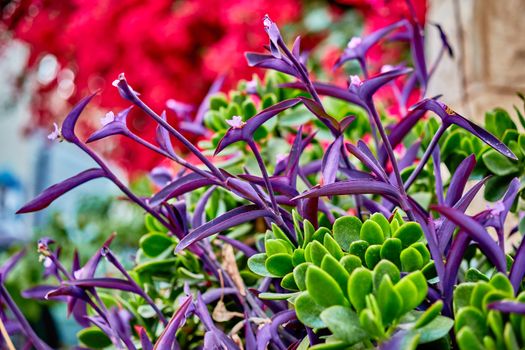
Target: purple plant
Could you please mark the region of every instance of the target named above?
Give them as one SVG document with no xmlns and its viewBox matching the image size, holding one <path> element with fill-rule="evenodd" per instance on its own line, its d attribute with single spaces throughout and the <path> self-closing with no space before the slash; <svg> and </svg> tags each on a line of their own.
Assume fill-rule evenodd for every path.
<svg viewBox="0 0 525 350">
<path fill-rule="evenodd" d="M 272 69 L 296 78 L 297 82 L 284 84 L 283 88 L 304 90 L 305 94 L 278 102 L 247 119 L 237 115 L 226 121 L 229 127 L 218 143 L 214 155 L 224 152 L 234 144 L 245 144 L 255 159 L 259 173 L 254 175 L 247 170 L 233 174 L 220 166 L 167 122 L 165 113 L 154 112 L 130 86 L 122 73 L 114 83 L 120 94 L 132 106 L 117 113 L 109 112 L 102 122 L 103 126 L 84 142 L 75 134 L 75 126 L 83 110 L 96 94 L 87 97 L 74 107 L 54 135 L 76 145 L 96 162 L 98 167 L 84 171 L 47 189 L 17 212 L 26 213 L 43 209 L 65 193 L 95 178 L 104 178 L 112 182 L 133 202 L 142 208 L 167 230 L 170 238 L 178 242 L 175 252 L 189 251 L 201 261 L 204 271 L 221 283 L 220 288 L 195 294 L 187 284 L 175 311 L 168 315 L 124 267 L 110 248 L 113 235 L 83 267 L 75 258 L 72 271 L 68 271 L 59 260 L 59 249 L 51 250 L 52 239 L 40 240 L 38 250 L 45 260 L 46 275 L 55 277 L 59 284 L 39 286 L 23 292 L 26 297 L 67 302 L 69 313 L 84 327 L 94 325 L 104 332 L 116 348 L 136 349 L 131 333 L 130 316 L 124 309 L 107 308 L 99 295 L 100 288 L 130 293 L 139 297 L 154 310 L 163 331 L 158 338 L 142 329 L 138 335 L 143 349 L 163 349 L 175 347 L 177 330 L 195 314 L 205 328 L 203 348 L 239 349 L 236 338 L 214 323 L 206 305 L 226 295 L 232 295 L 241 311 L 244 346 L 248 349 L 264 349 L 270 344 L 278 349 L 295 348 L 305 338 L 313 345 L 319 340 L 312 330 L 300 324 L 295 314 L 285 302 L 262 300 L 257 296 L 271 288 L 280 289 L 276 278 L 263 279 L 257 290 L 248 290 L 236 270 L 220 264 L 209 238 L 258 219 L 292 245 L 300 242 L 296 230 L 316 230 L 323 226 L 321 218 L 331 223 L 346 210 L 335 201 L 321 198 L 351 195 L 359 218 L 379 212 L 387 216 L 399 215 L 399 209 L 411 220 L 420 224 L 435 266 L 437 281 L 430 289 L 428 299 L 442 299 L 445 314 L 452 315 L 452 293 L 457 280 L 460 264 L 469 245 L 475 244 L 499 272 L 507 273 L 504 243 L 503 224 L 518 191 L 518 180 L 513 180 L 503 202 L 472 217 L 464 213 L 487 179 L 481 180 L 466 192 L 466 186 L 476 163 L 474 156 L 466 157 L 447 183 L 441 178 L 439 141 L 446 129 L 453 125 L 464 129 L 506 157 L 516 159 L 512 151 L 490 133 L 461 116 L 435 98 L 426 98 L 407 110 L 407 96 L 418 86 L 424 93 L 436 64 L 429 69 L 423 53 L 423 31 L 414 18 L 397 22 L 362 39 L 352 39 L 336 65 L 355 59 L 360 63 L 364 79 L 352 75 L 347 88 L 312 81 L 307 68 L 306 56 L 300 51 L 300 38 L 296 39 L 290 51 L 275 24 L 267 15 L 262 22 L 270 40 L 267 54 L 247 53 L 246 57 L 250 66 Z M 132 192 L 87 144 L 121 134 L 178 164 L 182 171 L 164 184 L 151 198 L 142 198 Z M 306 150 L 315 140 L 316 134 L 306 135 L 302 126 L 297 130 L 289 152 L 275 164 L 273 173 L 254 135 L 267 122 L 303 105 L 316 119 L 316 125 L 333 138 L 321 159 L 303 161 Z M 378 74 L 369 73 L 365 58 L 368 50 L 384 38 L 410 41 L 413 68 L 401 65 Z M 345 139 L 345 131 L 352 128 L 355 116 L 339 118 L 329 115 L 322 99 L 323 94 L 362 107 L 369 118 L 375 144 L 368 145 L 360 139 L 354 144 Z M 441 125 L 409 176 L 404 179 L 401 172 L 415 163 L 421 143 L 412 146 L 401 160 L 396 157 L 394 150 L 427 112 L 431 111 L 439 117 Z M 399 104 L 408 111 L 401 121 L 386 128 L 376 105 L 376 91 L 394 82 L 402 85 Z M 412 186 L 433 157 L 436 205 L 424 209 L 409 191 Z M 126 125 L 126 117 L 131 108 L 139 109 L 158 125 L 155 145 L 131 132 Z M 214 192 L 219 190 L 235 195 L 237 206 L 206 222 L 205 210 Z M 0 294 L 31 344 L 40 349 L 48 348 L 33 332 L 2 284 Z M 230 245 L 249 258 L 262 250 L 225 235 L 218 235 L 217 239 Z M 516 289 L 525 273 L 523 268 L 524 248 L 521 244 L 509 277 Z M 208 96 L 198 110 L 198 118 L 182 127 L 204 134 L 202 120 L 211 100 Z M 96 276 L 97 266 L 105 259 L 120 273 L 121 278 Z M 176 153 L 171 142 L 172 137 L 178 140 L 201 164 L 192 164 Z M 185 201 L 190 193 L 199 192 L 202 196 L 191 208 Z M 436 62 L 451 48 L 439 26 L 443 48 Z M 2 280 L 21 255 L 16 255 L 2 270 Z M 494 227 L 498 233 L 498 244 L 487 233 L 486 227 Z M 506 312 L 510 304 L 500 303 L 490 307 Z M 400 333 L 392 338 L 390 348 L 403 339 Z M 307 221 L 298 224 L 291 209 Z M 210 91 L 215 93 L 221 84 L 220 78 Z M 88 307 L 95 311 L 92 315 L 87 312 Z"/>
</svg>

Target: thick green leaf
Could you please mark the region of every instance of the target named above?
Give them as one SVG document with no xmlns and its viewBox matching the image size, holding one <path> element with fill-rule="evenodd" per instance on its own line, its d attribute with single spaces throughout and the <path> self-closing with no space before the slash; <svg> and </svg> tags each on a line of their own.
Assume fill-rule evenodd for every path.
<svg viewBox="0 0 525 350">
<path fill-rule="evenodd" d="M 423 260 L 423 266 L 427 264 L 430 260 L 430 253 L 428 249 L 424 243 L 420 242 L 417 242 L 413 244 L 409 247 L 416 249 L 421 255 Z"/>
<path fill-rule="evenodd" d="M 485 348 L 480 341 L 482 339 L 477 336 L 470 327 L 466 326 L 461 329 L 456 335 L 456 340 L 459 346 L 460 350 L 485 350 Z"/>
<path fill-rule="evenodd" d="M 369 246 L 369 243 L 363 240 L 358 240 L 353 242 L 352 242 L 349 249 L 350 254 L 354 255 L 360 258 L 363 264 L 365 263 L 365 255 L 366 251 Z"/>
<path fill-rule="evenodd" d="M 416 330 L 420 335 L 419 342 L 420 344 L 432 342 L 444 337 L 447 335 L 454 325 L 454 320 L 440 315 L 435 316 L 431 322 L 420 328 Z"/>
<path fill-rule="evenodd" d="M 382 326 L 380 320 L 376 318 L 374 314 L 369 308 L 363 310 L 363 311 L 359 313 L 359 317 L 361 326 L 367 331 L 369 335 L 375 338 L 382 338 L 384 333 L 383 327 Z"/>
<path fill-rule="evenodd" d="M 484 281 L 488 282 L 489 278 L 484 274 L 476 268 L 470 267 L 465 274 L 465 281 L 468 282 L 473 282 Z"/>
<path fill-rule="evenodd" d="M 418 305 L 422 303 L 425 299 L 427 295 L 428 291 L 428 285 L 426 280 L 424 276 L 421 271 L 417 271 L 409 274 L 404 277 L 405 278 L 409 280 L 416 286 L 417 292 L 417 297 Z"/>
<path fill-rule="evenodd" d="M 330 254 L 325 255 L 321 264 L 321 268 L 334 278 L 339 285 L 342 291 L 345 292 L 347 291 L 347 287 L 348 281 L 350 275 L 342 265 Z"/>
<path fill-rule="evenodd" d="M 312 263 L 306 262 L 295 267 L 293 271 L 294 279 L 296 284 L 301 291 L 307 290 L 306 289 L 306 272 L 308 268 L 308 266 L 312 265 Z"/>
<path fill-rule="evenodd" d="M 314 299 L 316 303 L 322 306 L 327 307 L 334 305 L 348 305 L 348 302 L 345 297 L 343 292 L 334 278 L 324 271 L 316 266 L 309 266 L 306 273 L 306 288 L 310 296 Z"/>
<path fill-rule="evenodd" d="M 398 315 L 400 311 L 403 307 L 403 301 L 401 297 L 395 289 L 388 275 L 384 275 L 377 291 L 377 301 L 381 314 L 382 322 L 384 326 L 388 326 Z"/>
<path fill-rule="evenodd" d="M 340 246 L 339 245 L 331 235 L 332 234 L 326 234 L 325 236 L 324 234 L 323 244 L 330 254 L 338 260 L 342 258 L 344 254 Z"/>
<path fill-rule="evenodd" d="M 284 254 L 280 253 L 268 257 L 266 260 L 265 265 L 268 272 L 273 275 L 280 277 L 282 277 L 291 272 L 292 272 L 294 267 L 292 261 L 292 257 L 288 254 Z"/>
<path fill-rule="evenodd" d="M 373 269 L 376 265 L 381 260 L 380 253 L 381 249 L 381 245 L 372 245 L 367 248 L 367 249 L 365 253 L 365 261 L 368 268 Z"/>
<path fill-rule="evenodd" d="M 348 307 L 340 306 L 336 305 L 328 308 L 322 312 L 320 316 L 323 321 L 336 338 L 344 342 L 348 345 L 352 345 L 364 340 L 368 337 L 367 332 L 361 327 L 358 315 Z"/>
<path fill-rule="evenodd" d="M 326 254 L 330 254 L 326 248 L 320 243 L 317 241 L 313 241 L 309 244 L 310 250 L 311 262 L 315 264 L 316 266 L 320 266 L 323 259 Z"/>
<path fill-rule="evenodd" d="M 414 326 L 416 328 L 420 328 L 425 326 L 431 322 L 436 317 L 440 314 L 443 307 L 443 303 L 442 300 L 438 300 L 427 309 L 419 318 L 416 322 Z"/>
<path fill-rule="evenodd" d="M 340 259 L 340 263 L 346 270 L 350 275 L 356 268 L 363 266 L 360 258 L 354 255 L 349 254 Z"/>
<path fill-rule="evenodd" d="M 395 285 L 400 279 L 400 272 L 398 268 L 391 262 L 387 260 L 381 260 L 374 268 L 373 273 L 374 289 L 377 290 L 382 280 L 385 275 L 389 276 L 391 282 Z"/>
<path fill-rule="evenodd" d="M 294 266 L 297 266 L 302 263 L 306 262 L 304 249 L 300 248 L 295 250 L 292 256 L 292 262 Z"/>
<path fill-rule="evenodd" d="M 380 225 L 374 221 L 370 220 L 366 220 L 363 224 L 361 228 L 360 235 L 360 239 L 366 241 L 371 245 L 378 245 L 382 244 L 385 238 L 382 229 Z"/>
<path fill-rule="evenodd" d="M 348 283 L 348 295 L 351 303 L 355 310 L 359 312 L 365 308 L 366 304 L 366 296 L 373 292 L 373 275 L 371 271 L 365 268 L 361 267 L 354 270 L 350 276 Z"/>
<path fill-rule="evenodd" d="M 295 307 L 297 318 L 305 325 L 312 328 L 322 328 L 326 327 L 323 321 L 321 320 L 320 315 L 325 308 L 317 304 L 314 299 L 310 296 L 308 292 L 304 292 L 299 295 L 295 301 Z"/>
<path fill-rule="evenodd" d="M 399 315 L 403 315 L 407 312 L 412 310 L 419 305 L 415 297 L 418 293 L 417 289 L 414 283 L 405 277 L 404 276 L 394 287 L 395 289 L 402 298 L 403 300 L 403 307 L 400 311 Z"/>
<path fill-rule="evenodd" d="M 334 238 L 343 250 L 348 252 L 350 248 L 350 244 L 355 241 L 359 240 L 362 223 L 357 217 L 351 216 L 339 217 L 341 218 L 336 219 L 333 225 L 333 234 Z"/>
<path fill-rule="evenodd" d="M 471 294 L 471 296 L 469 304 L 470 305 L 480 310 L 482 310 L 483 303 L 483 299 L 487 294 L 493 290 L 493 288 L 489 283 L 485 282 L 477 282 Z"/>
<path fill-rule="evenodd" d="M 281 287 L 283 287 L 285 289 L 293 291 L 299 291 L 299 289 L 295 281 L 294 277 L 293 272 L 289 272 L 291 273 L 286 274 L 281 281 Z"/>
<path fill-rule="evenodd" d="M 509 280 L 503 273 L 499 272 L 495 274 L 495 275 L 491 277 L 489 284 L 493 286 L 494 288 L 500 292 L 508 295 L 511 299 L 514 295 L 514 290 Z"/>
<path fill-rule="evenodd" d="M 402 271 L 408 272 L 417 271 L 423 267 L 423 258 L 419 252 L 419 251 L 412 247 L 408 247 L 401 252 L 400 256 Z"/>
<path fill-rule="evenodd" d="M 518 350 L 521 348 L 520 347 L 517 340 L 516 335 L 510 323 L 507 323 L 504 330 L 504 342 L 507 350 Z"/>
<path fill-rule="evenodd" d="M 468 327 L 475 334 L 478 339 L 482 339 L 487 332 L 487 322 L 482 312 L 474 307 L 468 306 L 460 309 L 456 316 L 454 326 L 456 334 L 464 327 Z"/>
<path fill-rule="evenodd" d="M 265 248 L 267 256 L 269 257 L 275 254 L 279 254 L 279 253 L 292 255 L 291 254 L 293 253 L 292 249 L 286 241 L 279 239 L 267 239 L 265 242 Z"/>
<path fill-rule="evenodd" d="M 102 349 L 111 345 L 112 343 L 106 334 L 97 327 L 93 326 L 93 327 L 84 328 L 77 333 L 77 337 L 81 343 L 88 347 L 92 349 Z"/>
<path fill-rule="evenodd" d="M 409 246 L 418 241 L 423 237 L 423 233 L 421 228 L 419 224 L 414 222 L 407 222 L 400 227 L 392 236 L 401 240 L 403 249 Z"/>
<path fill-rule="evenodd" d="M 155 232 L 144 235 L 140 238 L 139 244 L 142 249 L 147 256 L 152 257 L 157 257 L 166 250 L 174 245 L 173 239 L 166 234 L 162 233 Z"/>
<path fill-rule="evenodd" d="M 259 253 L 261 254 L 256 254 L 250 257 L 248 260 L 247 264 L 249 269 L 256 274 L 261 276 L 268 277 L 279 277 L 269 272 L 266 267 L 266 263 L 267 257 L 265 253 Z"/>
<path fill-rule="evenodd" d="M 381 259 L 386 259 L 390 261 L 395 264 L 399 268 L 401 268 L 401 263 L 400 256 L 402 249 L 402 244 L 400 239 L 396 238 L 387 238 L 383 244 L 380 253 Z M 393 220 L 392 222 L 398 222 Z"/>
<path fill-rule="evenodd" d="M 299 292 L 291 293 L 278 293 L 264 292 L 266 293 L 261 293 L 257 296 L 261 299 L 268 300 L 288 300 L 293 297 L 299 295 Z"/>
<path fill-rule="evenodd" d="M 519 168 L 517 164 L 495 150 L 490 150 L 483 154 L 482 158 L 484 163 L 489 170 L 496 175 L 503 176 L 513 174 L 519 171 Z"/>
<path fill-rule="evenodd" d="M 379 213 L 374 213 L 369 219 L 375 222 L 381 227 L 383 234 L 384 238 L 388 238 L 391 236 L 390 225 L 390 224 L 383 214 Z"/>
</svg>

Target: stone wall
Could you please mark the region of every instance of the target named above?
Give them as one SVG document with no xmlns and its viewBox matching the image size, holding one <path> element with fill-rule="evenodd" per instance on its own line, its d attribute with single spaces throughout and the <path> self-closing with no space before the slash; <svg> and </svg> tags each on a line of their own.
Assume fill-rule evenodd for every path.
<svg viewBox="0 0 525 350">
<path fill-rule="evenodd" d="M 445 58 L 430 84 L 429 96 L 443 93 L 443 101 L 450 104 L 457 111 L 474 120 L 481 121 L 486 110 L 499 106 L 510 109 L 514 103 L 519 105 L 520 101 L 515 94 L 518 90 L 525 93 L 525 0 L 429 0 L 429 23 L 433 21 L 442 24 L 455 50 L 455 59 Z M 427 29 L 429 43 L 427 47 L 429 58 L 437 56 L 440 46 L 439 37 L 435 35 L 435 29 L 429 25 Z"/>
</svg>

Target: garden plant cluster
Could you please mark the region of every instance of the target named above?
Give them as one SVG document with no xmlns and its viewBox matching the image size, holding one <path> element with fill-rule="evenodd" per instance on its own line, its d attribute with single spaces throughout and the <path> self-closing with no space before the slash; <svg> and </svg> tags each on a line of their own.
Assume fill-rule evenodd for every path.
<svg viewBox="0 0 525 350">
<path fill-rule="evenodd" d="M 269 37 L 266 53 L 245 53 L 249 66 L 268 69 L 264 78 L 241 82 L 227 94 L 220 92 L 220 81 L 213 85 L 193 120 L 185 125 L 210 136 L 196 145 L 168 122 L 164 112 L 156 111 L 144 102 L 149 91 L 136 92 L 122 73 L 112 84 L 131 107 L 107 114 L 101 121 L 102 127 L 84 141 L 74 130 L 83 110 L 97 94 L 83 98 L 49 137 L 76 145 L 98 165 L 48 188 L 18 211 L 23 214 L 43 209 L 68 191 L 100 177 L 114 183 L 127 199 L 144 210 L 147 232 L 141 237 L 133 266 L 128 269 L 110 245 L 124 233 L 112 234 L 88 261 L 81 261 L 75 253 L 70 262 L 60 257 L 58 244 L 50 237 L 37 242 L 47 283 L 23 291 L 23 297 L 67 304 L 67 312 L 83 328 L 78 334 L 79 348 L 154 349 L 463 349 L 519 349 L 525 346 L 525 241 L 520 238 L 524 224 L 508 229 L 507 218 L 520 217 L 525 140 L 507 111 L 496 109 L 487 113 L 484 127 L 474 124 L 440 101 L 440 97 L 425 97 L 428 84 L 443 56 L 454 54 L 440 26 L 426 34 L 413 12 L 411 17 L 378 29 L 367 36 L 351 38 L 335 66 L 357 63 L 360 73 L 349 77 L 346 87 L 314 80 L 308 69 L 308 53 L 301 50 L 300 36 L 288 47 L 276 23 L 265 15 L 261 28 Z M 159 167 L 150 175 L 159 190 L 148 198 L 135 194 L 88 144 L 114 136 L 120 135 L 178 165 L 178 173 Z M 3 283 L 0 287 L 2 332 L 8 349 L 20 338 L 38 350 L 51 348 L 35 333 Z M 366 58 L 371 47 L 392 41 L 410 42 L 410 53 L 405 62 L 371 71 Z M 147 139 L 129 129 L 125 120 L 133 108 L 157 123 L 155 139 Z M 424 37 L 431 34 L 439 35 L 442 41 L 441 53 L 430 61 L 424 56 Z M 377 91 L 392 90 L 401 119 L 390 116 Z M 488 208 L 470 216 L 467 210 L 483 187 Z M 24 251 L 11 257 L 0 269 L 0 281 L 4 282 Z M 199 162 L 191 162 L 174 149 L 174 139 Z M 517 120 L 525 128 L 521 108 L 516 108 Z M 416 104 L 410 102 L 414 94 L 420 97 Z"/>
</svg>

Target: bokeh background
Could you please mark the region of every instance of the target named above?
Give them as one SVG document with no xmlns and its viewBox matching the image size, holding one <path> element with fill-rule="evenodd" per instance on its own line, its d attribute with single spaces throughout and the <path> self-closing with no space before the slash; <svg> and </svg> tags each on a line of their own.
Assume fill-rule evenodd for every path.
<svg viewBox="0 0 525 350">
<path fill-rule="evenodd" d="M 52 232 L 54 238 L 82 247 L 81 254 L 89 254 L 110 231 L 121 232 L 119 243 L 124 254 L 144 231 L 142 213 L 127 203 L 114 198 L 118 191 L 102 180 L 67 195 L 44 211 L 31 216 L 18 217 L 13 214 L 26 200 L 46 187 L 89 167 L 90 160 L 70 145 L 53 143 L 45 137 L 53 128 L 53 122 L 60 123 L 74 103 L 84 96 L 97 90 L 101 91 L 83 117 L 82 131 L 86 134 L 99 126 L 100 119 L 107 111 L 127 107 L 111 84 L 120 72 L 125 72 L 127 79 L 155 110 L 167 109 L 169 122 L 176 126 L 189 118 L 215 79 L 225 75 L 225 91 L 240 79 L 249 79 L 262 72 L 248 67 L 242 54 L 246 51 L 261 51 L 267 40 L 262 24 L 263 15 L 269 14 L 289 39 L 300 33 L 303 38 L 303 45 L 311 54 L 314 73 L 326 79 L 334 79 L 330 68 L 351 37 L 367 33 L 405 17 L 408 10 L 405 0 L 333 0 L 329 1 L 269 0 L 156 0 L 152 1 L 130 0 L 1 0 L 0 8 L 0 252 L 7 252 L 18 243 L 26 243 Z M 521 15 L 525 12 L 525 0 L 413 0 L 419 21 L 426 24 L 426 32 L 435 31 L 434 23 L 439 22 L 448 34 L 456 53 L 454 58 L 445 57 L 430 84 L 430 95 L 443 94 L 443 100 L 459 112 L 475 120 L 482 120 L 484 110 L 498 106 L 509 109 L 516 103 L 515 92 L 525 90 L 525 41 L 519 39 L 525 28 Z M 126 139 L 112 138 L 113 142 L 102 142 L 96 146 L 138 193 L 148 194 L 152 190 L 147 179 L 149 171 L 160 165 L 158 158 Z M 74 335 L 62 309 L 44 309 L 25 302 L 32 321 L 39 322 L 49 336 L 48 342 L 74 343 Z M 403 57 L 406 47 L 402 44 L 388 44 L 388 55 L 378 46 L 367 57 L 376 70 Z M 154 134 L 154 125 L 137 113 L 132 112 L 128 121 L 131 129 L 150 139 Z M 29 257 L 16 287 L 22 289 L 39 275 L 38 268 L 28 263 Z M 438 35 L 429 35 L 426 52 L 434 58 L 441 46 Z M 195 141 L 207 135 L 186 133 Z"/>
</svg>

